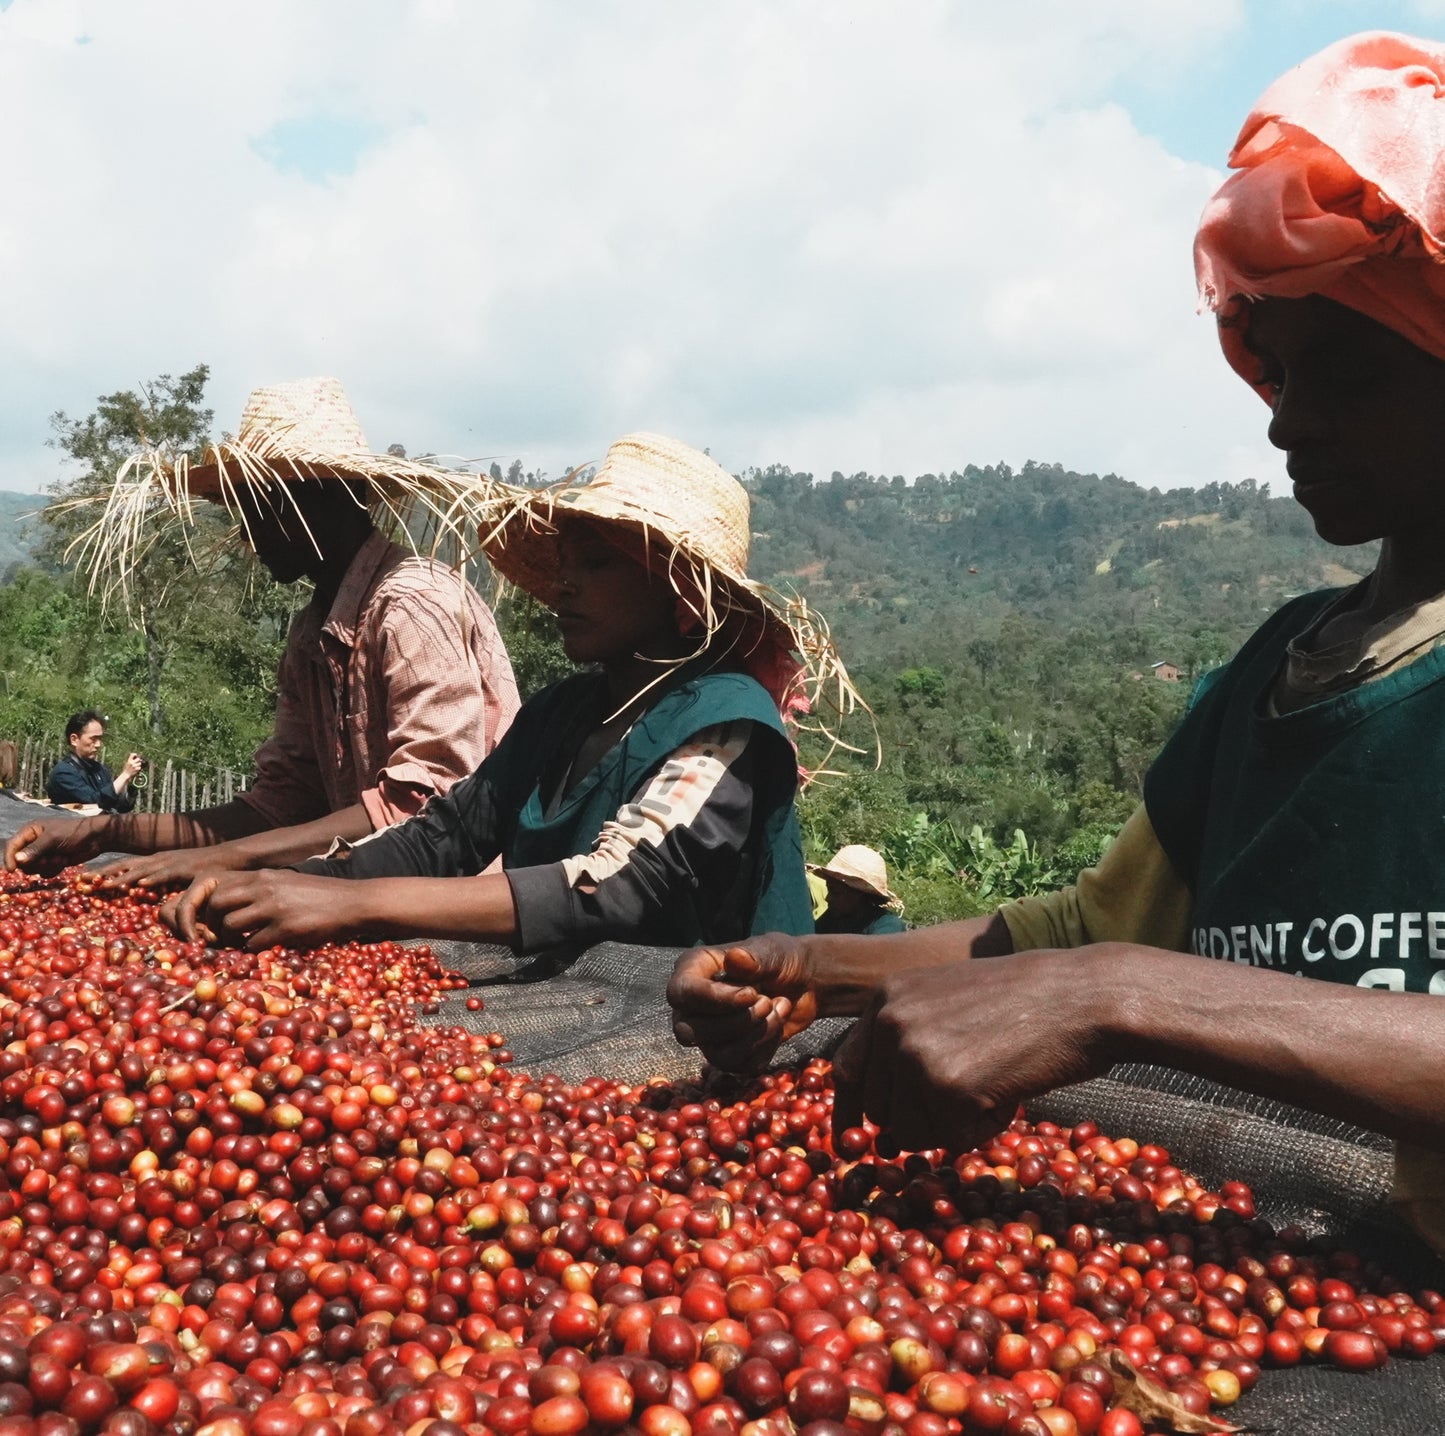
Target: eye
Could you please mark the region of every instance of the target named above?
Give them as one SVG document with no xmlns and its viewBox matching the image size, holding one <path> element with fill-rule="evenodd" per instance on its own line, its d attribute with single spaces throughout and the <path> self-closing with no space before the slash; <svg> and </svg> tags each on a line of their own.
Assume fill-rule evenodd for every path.
<svg viewBox="0 0 1445 1436">
<path fill-rule="evenodd" d="M 1285 373 L 1283 367 L 1271 356 L 1256 353 L 1257 367 L 1252 381 L 1256 387 L 1267 390 L 1272 399 L 1277 398 L 1284 388 L 1285 382 Z"/>
</svg>

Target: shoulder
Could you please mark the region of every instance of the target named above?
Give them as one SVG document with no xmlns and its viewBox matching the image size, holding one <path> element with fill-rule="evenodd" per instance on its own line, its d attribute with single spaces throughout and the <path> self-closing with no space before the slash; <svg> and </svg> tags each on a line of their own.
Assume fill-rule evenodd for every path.
<svg viewBox="0 0 1445 1436">
<path fill-rule="evenodd" d="M 698 729 L 739 720 L 748 720 L 782 734 L 782 720 L 770 695 L 756 680 L 743 673 L 719 672 L 700 675 L 668 689 L 648 714 L 673 715 L 682 720 L 695 721 Z"/>
<path fill-rule="evenodd" d="M 455 569 L 443 563 L 402 551 L 399 557 L 385 567 L 365 599 L 363 607 L 367 614 L 383 622 L 403 617 L 409 612 L 430 611 L 455 618 L 464 606 L 474 615 L 483 614 L 490 620 L 490 610 L 470 582 Z"/>
</svg>

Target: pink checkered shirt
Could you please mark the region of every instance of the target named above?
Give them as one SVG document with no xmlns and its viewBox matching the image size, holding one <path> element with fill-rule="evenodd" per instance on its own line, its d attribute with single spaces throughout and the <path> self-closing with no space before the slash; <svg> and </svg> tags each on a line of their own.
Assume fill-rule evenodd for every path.
<svg viewBox="0 0 1445 1436">
<path fill-rule="evenodd" d="M 443 793 L 479 765 L 514 718 L 520 702 L 510 662 L 490 611 L 474 589 L 452 569 L 417 556 L 378 533 L 367 540 L 350 566 L 328 612 L 313 602 L 294 619 L 280 666 L 275 730 L 256 755 L 256 781 L 241 797 L 277 828 L 310 821 L 361 802 L 378 830 L 415 814 L 432 794 Z"/>
</svg>

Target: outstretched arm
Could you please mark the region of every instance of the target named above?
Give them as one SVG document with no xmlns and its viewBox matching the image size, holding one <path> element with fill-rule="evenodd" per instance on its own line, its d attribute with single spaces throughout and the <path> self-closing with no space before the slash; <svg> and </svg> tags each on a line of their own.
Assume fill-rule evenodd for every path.
<svg viewBox="0 0 1445 1436">
<path fill-rule="evenodd" d="M 514 943 L 517 924 L 511 889 L 505 878 L 496 874 L 459 878 L 384 878 L 355 881 L 283 870 L 267 870 L 253 873 L 204 874 L 162 909 L 162 914 L 187 940 L 212 939 L 256 950 L 281 945 L 305 949 L 327 942 L 389 938 L 426 937 Z"/>
<path fill-rule="evenodd" d="M 106 851 L 148 854 L 175 848 L 207 847 L 263 830 L 265 822 L 250 805 L 239 800 L 217 807 L 179 814 L 123 814 L 105 815 L 73 821 L 56 819 L 28 823 L 5 846 L 5 865 L 8 870 L 50 871 L 89 860 Z"/>
<path fill-rule="evenodd" d="M 1009 1122 L 1019 1102 L 1052 1088 L 1101 1074 L 1118 1061 L 1140 1061 L 1165 1065 L 1438 1149 L 1445 1149 L 1445 1004 L 1425 994 L 1388 993 L 1124 944 L 1100 944 L 1076 950 L 1032 952 L 989 963 L 937 966 L 890 977 L 837 1056 L 837 1124 L 848 1127 L 866 1113 L 909 1149 L 971 1146 Z"/>
<path fill-rule="evenodd" d="M 866 1011 L 891 974 L 1003 955 L 1013 950 L 1008 928 L 998 913 L 888 936 L 841 935 L 798 937 L 770 934 L 727 946 L 697 949 L 680 957 L 668 989 L 675 1034 L 684 1045 L 699 1047 L 709 1062 L 731 1070 L 746 1070 L 768 1060 L 779 1043 L 820 1017 L 859 1015 Z"/>
<path fill-rule="evenodd" d="M 372 833 L 371 818 L 362 803 L 310 822 L 282 828 L 271 828 L 210 846 L 177 848 L 119 860 L 101 869 L 108 886 L 135 886 L 162 889 L 189 884 L 200 872 L 247 871 L 292 865 L 328 851 L 335 840 L 352 843 Z"/>
</svg>

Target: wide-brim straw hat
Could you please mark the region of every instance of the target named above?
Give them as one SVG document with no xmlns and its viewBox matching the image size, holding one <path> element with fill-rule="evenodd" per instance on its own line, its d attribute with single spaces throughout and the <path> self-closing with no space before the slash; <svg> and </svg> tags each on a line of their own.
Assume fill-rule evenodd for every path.
<svg viewBox="0 0 1445 1436">
<path fill-rule="evenodd" d="M 801 596 L 783 593 L 749 578 L 750 502 L 742 484 L 710 456 L 676 439 L 649 433 L 632 433 L 614 443 L 590 481 L 580 471 L 556 485 L 519 496 L 513 506 L 482 531 L 482 548 L 499 575 L 553 608 L 558 600 L 559 522 L 571 516 L 604 526 L 617 526 L 643 538 L 655 566 L 664 571 L 684 602 L 692 606 L 707 643 L 717 637 L 732 614 L 754 615 L 760 621 L 754 643 L 769 646 L 786 659 L 796 680 L 785 685 L 764 681 L 783 711 L 810 712 L 820 700 L 842 715 L 864 707 L 831 640 L 826 623 Z M 743 668 L 758 669 L 767 655 L 737 654 Z"/>
<path fill-rule="evenodd" d="M 900 899 L 889 887 L 886 861 L 877 851 L 865 845 L 845 845 L 825 864 L 807 864 L 809 871 L 825 878 L 831 878 L 875 897 L 888 906 L 900 906 Z"/>
<path fill-rule="evenodd" d="M 239 500 L 243 489 L 254 500 L 279 508 L 288 504 L 287 484 L 302 479 L 358 483 L 364 487 L 363 501 L 378 519 L 387 518 L 398 535 L 410 538 L 418 528 L 431 536 L 434 547 L 443 537 L 455 537 L 464 549 L 466 537 L 498 507 L 505 507 L 505 487 L 484 476 L 371 450 L 343 386 L 335 378 L 316 378 L 257 388 L 248 396 L 236 434 L 212 444 L 197 463 L 184 453 L 144 449 L 123 463 L 96 522 L 73 545 L 91 574 L 91 587 L 125 593 L 130 572 L 166 523 L 194 524 L 193 504 L 198 499 L 225 505 L 245 528 L 247 520 Z"/>
</svg>

